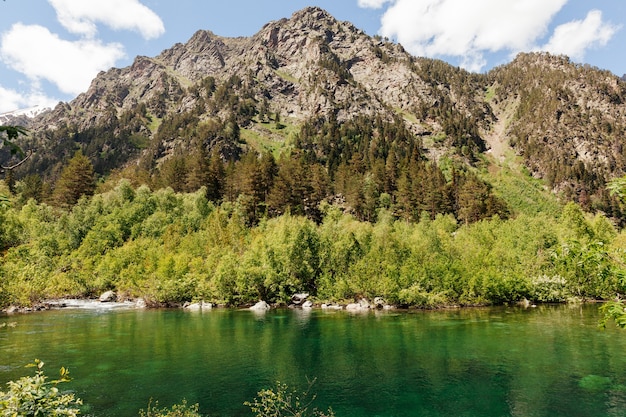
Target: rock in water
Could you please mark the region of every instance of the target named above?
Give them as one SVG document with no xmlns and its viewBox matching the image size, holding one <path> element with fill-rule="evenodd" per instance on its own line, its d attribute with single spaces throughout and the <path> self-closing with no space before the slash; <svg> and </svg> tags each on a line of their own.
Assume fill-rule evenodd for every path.
<svg viewBox="0 0 626 417">
<path fill-rule="evenodd" d="M 249 308 L 250 310 L 257 311 L 266 311 L 270 309 L 270 306 L 264 301 L 259 301 L 259 302 Z"/>
</svg>

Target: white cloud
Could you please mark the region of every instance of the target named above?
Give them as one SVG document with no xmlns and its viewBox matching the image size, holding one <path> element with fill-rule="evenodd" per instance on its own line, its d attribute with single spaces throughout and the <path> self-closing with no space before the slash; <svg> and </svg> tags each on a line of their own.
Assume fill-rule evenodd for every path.
<svg viewBox="0 0 626 417">
<path fill-rule="evenodd" d="M 59 22 L 70 32 L 89 37 L 94 37 L 97 32 L 96 23 L 102 23 L 115 30 L 133 30 L 139 32 L 144 38 L 149 39 L 158 37 L 164 33 L 164 24 L 158 15 L 137 0 L 47 0 L 55 8 Z"/>
<path fill-rule="evenodd" d="M 602 17 L 602 12 L 597 10 L 593 10 L 589 12 L 584 20 L 578 20 L 563 24 L 557 27 L 547 44 L 539 49 L 556 54 L 563 54 L 575 59 L 582 60 L 587 50 L 594 47 L 606 45 L 609 41 L 620 28 L 609 23 L 603 22 Z"/>
<path fill-rule="evenodd" d="M 0 86 L 0 114 L 3 113 L 37 106 L 41 108 L 54 108 L 60 100 L 47 96 L 41 91 L 36 89 L 26 92 L 20 92 Z"/>
<path fill-rule="evenodd" d="M 0 113 L 16 110 L 27 106 L 24 106 L 24 99 L 22 95 L 16 91 L 4 88 L 0 85 Z"/>
<path fill-rule="evenodd" d="M 391 0 L 358 0 L 358 6 L 364 8 L 370 8 L 377 9 L 381 8 L 384 4 L 393 1 Z"/>
<path fill-rule="evenodd" d="M 458 57 L 463 67 L 472 71 L 479 71 L 487 65 L 486 54 L 498 52 L 516 53 L 521 51 L 540 50 L 567 55 L 575 59 L 581 59 L 589 48 L 606 45 L 620 28 L 603 20 L 601 11 L 591 10 L 585 19 L 568 22 L 557 27 L 546 44 L 542 46 L 537 45 L 548 35 L 548 27 L 555 17 L 570 0 L 440 0 L 358 0 L 359 7 L 379 8 L 389 3 L 381 21 L 380 34 L 398 41 L 414 55 L 430 57 Z"/>
<path fill-rule="evenodd" d="M 97 40 L 89 39 L 72 42 L 61 39 L 44 27 L 36 25 L 27 26 L 19 23 L 13 26 L 10 30 L 2 35 L 0 47 L 0 55 L 6 65 L 22 73 L 35 82 L 44 79 L 56 84 L 62 92 L 70 94 L 77 94 L 86 90 L 92 80 L 99 71 L 108 69 L 114 65 L 117 60 L 124 57 L 124 49 L 122 45 L 116 43 L 104 44 Z"/>
<path fill-rule="evenodd" d="M 555 14 L 561 10 L 568 0 L 476 0 L 472 1 L 462 0 L 395 0 L 384 13 L 381 22 L 380 34 L 397 40 L 414 55 L 434 57 L 439 56 L 461 56 L 464 67 L 475 71 L 480 70 L 486 63 L 484 53 L 506 50 L 518 51 L 531 49 L 538 39 L 546 33 L 548 26 Z M 377 0 L 366 0 L 375 4 Z"/>
</svg>

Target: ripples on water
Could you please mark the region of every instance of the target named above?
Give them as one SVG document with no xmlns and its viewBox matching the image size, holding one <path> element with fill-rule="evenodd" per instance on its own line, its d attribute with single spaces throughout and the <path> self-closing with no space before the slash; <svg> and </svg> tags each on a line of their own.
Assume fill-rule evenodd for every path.
<svg viewBox="0 0 626 417">
<path fill-rule="evenodd" d="M 47 372 L 52 377 L 62 365 L 70 368 L 74 381 L 69 385 L 88 405 L 86 412 L 99 416 L 133 416 L 153 398 L 165 407 L 186 398 L 190 403 L 200 402 L 202 413 L 225 416 L 251 414 L 242 402 L 253 399 L 257 391 L 280 381 L 303 390 L 314 377 L 319 408 L 332 406 L 338 416 L 596 416 L 626 415 L 626 332 L 615 329 L 599 330 L 597 306 L 545 306 L 534 309 L 503 308 L 421 312 L 372 312 L 365 314 L 331 311 L 275 310 L 262 314 L 241 310 L 217 310 L 198 312 L 129 309 L 128 305 L 111 306 L 106 310 L 84 305 L 65 310 L 0 317 L 0 324 L 14 321 L 16 327 L 0 326 L 0 383 L 32 372 L 21 367 L 35 358 L 45 360 Z"/>
</svg>

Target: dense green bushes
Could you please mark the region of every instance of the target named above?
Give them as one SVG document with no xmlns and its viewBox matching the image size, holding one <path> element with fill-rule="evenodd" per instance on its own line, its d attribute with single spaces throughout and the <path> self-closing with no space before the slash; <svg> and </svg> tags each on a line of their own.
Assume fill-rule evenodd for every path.
<svg viewBox="0 0 626 417">
<path fill-rule="evenodd" d="M 551 216 L 521 214 L 511 219 L 495 218 L 462 225 L 451 215 L 437 215 L 433 220 L 426 212 L 417 224 L 397 219 L 385 209 L 379 210 L 376 223 L 361 222 L 332 205 L 321 205 L 322 223 L 287 214 L 249 226 L 246 211 L 239 203 L 210 204 L 203 189 L 191 194 L 178 194 L 169 189 L 153 191 L 144 186 L 134 190 L 124 179 L 114 190 L 81 200 L 69 213 L 30 201 L 21 208 L 4 206 L 0 211 L 3 219 L 0 241 L 5 249 L 0 275 L 0 301 L 4 307 L 10 304 L 27 305 L 53 296 L 91 297 L 111 288 L 128 297 L 143 297 L 151 305 L 176 305 L 196 299 L 237 306 L 262 300 L 286 304 L 293 292 L 309 292 L 321 302 L 383 297 L 392 304 L 425 307 L 452 305 L 498 304 L 526 299 L 540 301 L 564 301 L 570 298 L 609 298 L 624 292 L 623 255 L 624 239 L 603 216 L 588 219 L 576 204 L 567 205 L 558 220 Z"/>
</svg>

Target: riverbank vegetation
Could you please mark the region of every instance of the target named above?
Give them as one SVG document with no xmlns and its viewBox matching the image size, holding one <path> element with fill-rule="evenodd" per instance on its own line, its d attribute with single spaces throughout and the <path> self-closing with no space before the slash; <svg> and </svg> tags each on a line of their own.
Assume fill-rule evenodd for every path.
<svg viewBox="0 0 626 417">
<path fill-rule="evenodd" d="M 17 195 L 0 208 L 0 244 L 3 258 L 0 267 L 0 306 L 29 305 L 52 297 L 93 297 L 109 289 L 129 298 L 143 298 L 150 306 L 172 306 L 199 300 L 232 306 L 251 304 L 261 299 L 278 304 L 287 303 L 293 293 L 308 292 L 319 302 L 334 302 L 383 296 L 388 303 L 400 306 L 431 308 L 452 305 L 492 305 L 527 300 L 535 302 L 562 302 L 572 299 L 608 299 L 624 292 L 625 237 L 603 215 L 586 215 L 577 204 L 569 203 L 556 214 L 521 212 L 504 220 L 497 216 L 468 224 L 458 221 L 452 214 L 424 215 L 414 223 L 384 208 L 378 209 L 375 222 L 363 221 L 333 205 L 321 203 L 319 221 L 287 213 L 273 218 L 263 218 L 251 226 L 245 202 L 225 202 L 217 205 L 207 200 L 205 188 L 193 193 L 177 193 L 169 188 L 153 191 L 145 186 L 135 188 L 124 179 L 109 191 L 80 199 L 69 211 L 33 201 L 20 202 Z"/>
</svg>

